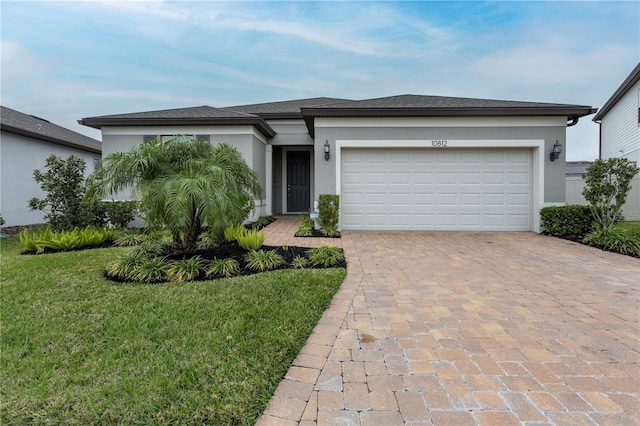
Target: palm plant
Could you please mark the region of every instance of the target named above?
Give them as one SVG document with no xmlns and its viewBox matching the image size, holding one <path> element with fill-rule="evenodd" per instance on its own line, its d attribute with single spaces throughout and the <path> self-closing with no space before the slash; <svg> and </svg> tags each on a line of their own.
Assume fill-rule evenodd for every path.
<svg viewBox="0 0 640 426">
<path fill-rule="evenodd" d="M 195 253 L 198 238 L 205 223 L 212 229 L 223 229 L 230 224 L 241 223 L 254 207 L 254 198 L 261 196 L 261 189 L 257 175 L 246 163 L 237 149 L 227 144 L 212 145 L 208 142 L 198 141 L 182 136 L 178 136 L 168 141 L 153 141 L 135 146 L 131 150 L 107 155 L 89 179 L 90 188 L 89 195 L 103 197 L 115 194 L 126 189 L 133 189 L 142 199 L 141 209 L 144 213 L 148 226 L 158 229 L 166 227 L 172 234 L 174 253 Z"/>
</svg>

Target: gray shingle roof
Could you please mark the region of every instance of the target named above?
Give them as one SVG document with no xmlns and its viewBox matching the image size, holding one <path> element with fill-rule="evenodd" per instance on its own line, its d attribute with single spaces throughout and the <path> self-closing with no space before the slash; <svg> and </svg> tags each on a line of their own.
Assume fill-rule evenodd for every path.
<svg viewBox="0 0 640 426">
<path fill-rule="evenodd" d="M 417 95 L 407 94 L 403 95 L 357 101 L 346 101 L 314 107 L 310 107 L 301 109 L 308 131 L 313 137 L 315 128 L 314 121 L 316 117 L 486 117 L 519 116 L 564 116 L 576 122 L 579 118 L 597 111 L 589 106 L 565 104 L 483 99 Z"/>
<path fill-rule="evenodd" d="M 92 117 L 84 120 L 111 119 L 195 119 L 218 118 L 250 117 L 255 119 L 255 115 L 233 110 L 227 108 L 223 109 L 213 107 L 204 105 L 206 106 L 202 106 L 170 109 L 149 111 L 120 114 L 109 115 Z"/>
<path fill-rule="evenodd" d="M 252 124 L 268 137 L 273 137 L 275 132 L 265 120 L 274 119 L 304 118 L 309 132 L 313 137 L 315 117 L 368 117 L 386 116 L 390 117 L 463 116 L 509 116 L 546 115 L 565 116 L 576 121 L 581 117 L 597 111 L 589 106 L 548 103 L 416 95 L 415 95 L 403 95 L 361 100 L 352 100 L 322 97 L 216 108 L 205 106 L 92 117 L 79 120 L 81 124 L 99 128 L 104 125 L 151 125 L 174 124 Z"/>
<path fill-rule="evenodd" d="M 283 115 L 290 114 L 301 118 L 301 108 L 308 107 L 317 107 L 329 104 L 333 104 L 348 100 L 338 98 L 319 97 L 315 98 L 311 98 L 285 101 L 233 106 L 223 108 L 226 110 L 240 111 L 263 116 Z"/>
<path fill-rule="evenodd" d="M 101 142 L 97 140 L 52 123 L 46 120 L 20 112 L 4 106 L 0 106 L 0 129 L 7 132 L 61 145 L 82 149 L 94 153 L 101 153 L 102 149 Z"/>
<path fill-rule="evenodd" d="M 209 106 L 194 107 L 160 110 L 100 116 L 84 118 L 78 121 L 81 124 L 100 129 L 103 126 L 160 125 L 204 125 L 208 124 L 215 125 L 249 124 L 254 126 L 267 137 L 273 137 L 275 132 L 262 118 L 256 115 L 234 110 L 217 108 Z"/>
<path fill-rule="evenodd" d="M 324 109 L 371 109 L 375 108 L 392 109 L 423 108 L 427 109 L 436 108 L 450 109 L 491 108 L 553 108 L 573 106 L 564 104 L 533 102 L 468 98 L 435 96 L 406 94 L 394 96 L 353 101 L 341 101 L 336 103 L 317 106 L 315 108 Z"/>
</svg>

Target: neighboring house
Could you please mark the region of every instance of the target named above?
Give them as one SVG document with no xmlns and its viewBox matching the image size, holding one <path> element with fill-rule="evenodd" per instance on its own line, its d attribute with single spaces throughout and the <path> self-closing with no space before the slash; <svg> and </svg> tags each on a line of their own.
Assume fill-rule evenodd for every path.
<svg viewBox="0 0 640 426">
<path fill-rule="evenodd" d="M 52 123 L 46 120 L 2 106 L 0 110 L 0 194 L 0 213 L 6 222 L 4 226 L 28 225 L 44 222 L 44 213 L 40 211 L 30 211 L 28 203 L 33 197 L 42 198 L 46 195 L 32 177 L 35 169 L 45 170 L 46 158 L 53 154 L 65 158 L 74 155 L 83 159 L 87 164 L 87 172 L 93 171 L 94 163 L 101 158 L 101 142 Z"/>
<path fill-rule="evenodd" d="M 613 157 L 623 157 L 640 163 L 640 62 L 593 118 L 593 121 L 600 124 L 600 158 L 605 159 Z"/>
<path fill-rule="evenodd" d="M 227 142 L 237 147 L 251 167 L 257 172 L 264 189 L 258 214 L 287 214 L 308 211 L 321 193 L 335 193 L 341 196 L 341 228 L 355 230 L 461 230 L 540 231 L 539 209 L 545 206 L 565 203 L 565 161 L 562 153 L 556 161 L 549 160 L 555 143 L 563 147 L 566 143 L 566 127 L 577 123 L 578 119 L 597 111 L 590 106 L 413 95 L 402 95 L 360 101 L 326 98 L 317 98 L 219 108 L 206 106 L 84 118 L 79 123 L 102 130 L 104 155 L 126 149 L 154 138 L 166 139 L 179 133 L 214 143 Z"/>
<path fill-rule="evenodd" d="M 633 70 L 594 117 L 593 121 L 600 124 L 600 158 L 605 159 L 618 157 L 630 159 L 640 164 L 640 62 Z M 627 201 L 623 207 L 623 213 L 627 221 L 640 221 L 640 176 L 636 176 L 632 182 L 632 187 L 627 197 Z"/>
</svg>

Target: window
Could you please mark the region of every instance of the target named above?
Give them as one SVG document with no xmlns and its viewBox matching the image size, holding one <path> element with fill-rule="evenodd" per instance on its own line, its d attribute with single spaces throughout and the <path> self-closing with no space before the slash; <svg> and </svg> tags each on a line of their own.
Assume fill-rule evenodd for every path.
<svg viewBox="0 0 640 426">
<path fill-rule="evenodd" d="M 157 139 L 157 135 L 143 135 L 143 143 L 148 143 L 156 139 Z"/>
<path fill-rule="evenodd" d="M 196 135 L 196 139 L 197 141 L 210 142 L 210 135 Z"/>
<path fill-rule="evenodd" d="M 640 89 L 638 89 L 638 123 L 640 126 Z"/>
</svg>

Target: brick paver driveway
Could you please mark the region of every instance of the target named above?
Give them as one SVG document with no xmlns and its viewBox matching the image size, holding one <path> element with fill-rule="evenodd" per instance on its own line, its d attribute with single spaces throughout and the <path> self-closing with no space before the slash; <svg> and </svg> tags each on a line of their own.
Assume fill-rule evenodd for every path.
<svg viewBox="0 0 640 426">
<path fill-rule="evenodd" d="M 347 279 L 282 382 L 257 425 L 449 425 L 484 424 L 629 425 L 640 424 L 640 363 L 639 297 L 640 260 L 533 233 L 500 233 L 344 232 L 341 241 L 349 263 Z"/>
</svg>

